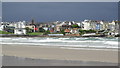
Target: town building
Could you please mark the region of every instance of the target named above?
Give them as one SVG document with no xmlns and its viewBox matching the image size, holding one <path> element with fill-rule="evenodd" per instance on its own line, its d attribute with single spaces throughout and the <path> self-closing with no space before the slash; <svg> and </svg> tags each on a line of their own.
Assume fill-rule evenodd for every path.
<svg viewBox="0 0 120 68">
<path fill-rule="evenodd" d="M 21 22 L 20 20 L 20 22 L 16 22 L 15 25 L 14 34 L 21 35 L 25 35 L 26 33 L 25 25 L 25 21 Z"/>
</svg>

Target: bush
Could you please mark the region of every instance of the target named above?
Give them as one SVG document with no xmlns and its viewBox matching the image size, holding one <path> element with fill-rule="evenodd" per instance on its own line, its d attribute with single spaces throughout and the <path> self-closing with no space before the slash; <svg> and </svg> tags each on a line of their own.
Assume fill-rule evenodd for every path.
<svg viewBox="0 0 120 68">
<path fill-rule="evenodd" d="M 39 32 L 44 32 L 46 31 L 42 28 L 39 28 Z"/>
<path fill-rule="evenodd" d="M 72 25 L 72 28 L 78 28 L 80 27 L 76 24 Z"/>
<path fill-rule="evenodd" d="M 25 28 L 27 33 L 29 33 L 33 32 L 33 30 L 27 27 Z"/>
<path fill-rule="evenodd" d="M 91 33 L 96 33 L 96 31 L 94 30 L 79 30 L 80 34 Z"/>
<path fill-rule="evenodd" d="M 65 35 L 65 34 L 64 30 L 61 30 L 61 33 Z"/>
<path fill-rule="evenodd" d="M 85 30 L 79 30 L 80 34 L 85 34 Z"/>
<path fill-rule="evenodd" d="M 50 31 L 48 30 L 44 32 L 44 35 L 46 35 L 50 33 Z"/>
</svg>

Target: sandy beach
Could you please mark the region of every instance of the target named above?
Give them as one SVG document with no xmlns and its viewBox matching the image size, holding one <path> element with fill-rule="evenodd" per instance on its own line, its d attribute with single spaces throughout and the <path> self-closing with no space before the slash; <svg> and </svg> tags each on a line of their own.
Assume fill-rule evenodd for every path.
<svg viewBox="0 0 120 68">
<path fill-rule="evenodd" d="M 27 58 L 38 59 L 43 59 L 58 60 L 66 60 L 81 61 L 94 61 L 103 62 L 114 63 L 118 63 L 118 51 L 104 50 L 90 50 L 76 49 L 77 50 L 73 49 L 66 49 L 58 47 L 41 46 L 24 46 L 20 45 L 22 46 L 10 45 L 2 45 L 2 51 L 3 55 L 10 56 L 14 56 Z"/>
</svg>

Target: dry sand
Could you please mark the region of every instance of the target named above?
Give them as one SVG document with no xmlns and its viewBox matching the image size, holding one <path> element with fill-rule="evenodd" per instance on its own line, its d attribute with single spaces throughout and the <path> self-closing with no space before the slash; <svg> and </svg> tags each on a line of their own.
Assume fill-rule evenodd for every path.
<svg viewBox="0 0 120 68">
<path fill-rule="evenodd" d="M 83 61 L 92 61 L 107 62 L 114 63 L 118 63 L 118 51 L 104 50 L 106 51 L 102 50 L 85 50 L 81 49 L 77 50 L 73 49 L 63 49 L 59 47 L 55 47 L 41 46 L 23 46 L 7 45 L 2 45 L 2 51 L 3 55 L 11 56 L 24 57 L 28 58 L 43 59 L 52 59 L 56 60 L 54 59 L 59 60 L 68 60 Z"/>
</svg>

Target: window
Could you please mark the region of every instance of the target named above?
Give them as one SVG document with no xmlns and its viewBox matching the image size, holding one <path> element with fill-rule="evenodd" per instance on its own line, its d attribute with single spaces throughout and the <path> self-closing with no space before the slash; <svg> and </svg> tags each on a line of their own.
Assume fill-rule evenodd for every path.
<svg viewBox="0 0 120 68">
<path fill-rule="evenodd" d="M 23 30 L 19 30 L 17 31 L 21 31 Z"/>
</svg>

